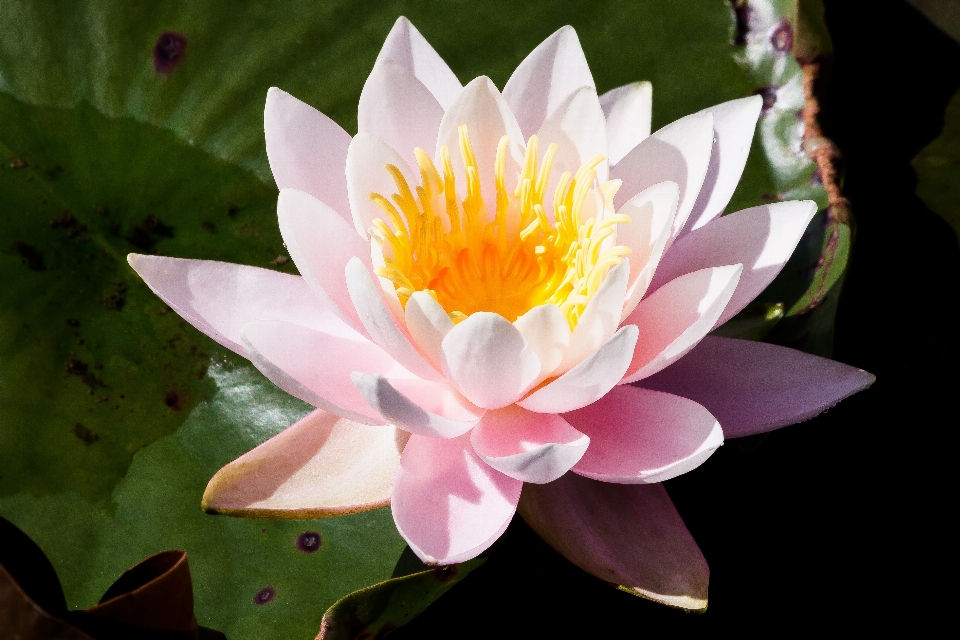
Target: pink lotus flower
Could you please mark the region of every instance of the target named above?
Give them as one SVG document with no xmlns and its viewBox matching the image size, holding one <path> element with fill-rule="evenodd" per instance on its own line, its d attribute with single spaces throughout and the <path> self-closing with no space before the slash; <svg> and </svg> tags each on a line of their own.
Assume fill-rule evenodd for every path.
<svg viewBox="0 0 960 640">
<path fill-rule="evenodd" d="M 691 114 L 650 135 L 651 91 L 648 83 L 631 84 L 598 96 L 575 32 L 565 26 L 526 57 L 501 92 L 484 76 L 464 86 L 411 24 L 401 17 L 389 35 L 359 100 L 359 133 L 352 137 L 324 115 L 276 88 L 268 93 L 265 112 L 267 153 L 279 190 L 278 214 L 282 236 L 302 276 L 225 263 L 130 255 L 130 263 L 157 294 L 198 329 L 250 361 L 278 386 L 318 409 L 216 474 L 203 497 L 206 510 L 229 514 L 301 518 L 338 515 L 390 504 L 400 534 L 425 563 L 446 565 L 475 557 L 499 538 L 517 510 L 544 539 L 581 568 L 640 595 L 676 606 L 700 610 L 706 605 L 708 567 L 660 482 L 699 466 L 728 438 L 760 433 L 808 419 L 873 382 L 873 375 L 845 365 L 777 346 L 707 335 L 750 302 L 780 271 L 815 213 L 814 202 L 780 202 L 720 216 L 733 193 L 746 161 L 762 100 L 755 95 Z"/>
</svg>

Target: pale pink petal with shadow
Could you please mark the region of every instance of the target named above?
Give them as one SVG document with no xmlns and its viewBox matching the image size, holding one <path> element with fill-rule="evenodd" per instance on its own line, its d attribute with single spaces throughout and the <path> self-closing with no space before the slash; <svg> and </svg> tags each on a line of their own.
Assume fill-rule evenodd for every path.
<svg viewBox="0 0 960 640">
<path fill-rule="evenodd" d="M 563 415 L 567 421 L 591 438 L 591 444 L 586 454 L 573 469 L 578 474 L 605 482 L 628 484 L 650 484 L 664 481 L 690 471 L 704 462 L 723 442 L 723 432 L 717 419 L 705 408 L 692 400 L 671 394 L 628 386 L 619 386 L 593 405 Z"/>
<path fill-rule="evenodd" d="M 155 294 L 192 325 L 225 347 L 244 357 L 248 357 L 240 333 L 242 326 L 254 320 L 278 320 L 346 336 L 355 334 L 313 290 L 303 278 L 257 267 L 212 261 L 129 254 L 128 262 Z"/>
<path fill-rule="evenodd" d="M 555 304 L 547 303 L 535 307 L 519 317 L 513 323 L 527 342 L 527 348 L 534 352 L 540 361 L 541 369 L 532 386 L 551 376 L 563 359 L 569 345 L 571 333 L 568 322 L 562 311 Z"/>
<path fill-rule="evenodd" d="M 594 86 L 584 86 L 571 93 L 550 115 L 537 132 L 539 155 L 545 154 L 550 144 L 554 143 L 558 145 L 546 191 L 547 197 L 545 204 L 548 211 L 552 211 L 553 194 L 564 171 L 575 175 L 582 165 L 597 155 L 607 156 L 607 135 L 605 118 Z M 596 169 L 597 179 L 601 185 L 608 180 L 608 162 L 603 162 Z"/>
<path fill-rule="evenodd" d="M 709 573 L 707 563 L 662 485 L 624 485 L 599 482 L 570 473 L 551 483 L 543 485 L 525 484 L 518 510 L 521 516 L 543 540 L 574 564 L 603 581 L 619 585 L 622 590 L 670 606 L 695 611 L 706 610 Z"/>
<path fill-rule="evenodd" d="M 641 330 L 633 358 L 622 383 L 633 382 L 653 374 L 680 358 L 698 343 L 713 327 L 734 293 L 743 267 L 738 264 L 704 269 L 681 276 L 669 282 L 641 301 L 625 322 L 636 325 Z"/>
<path fill-rule="evenodd" d="M 290 188 L 309 193 L 332 208 L 345 219 L 350 220 L 350 209 L 343 169 L 351 139 L 350 135 L 324 114 L 280 89 L 273 87 L 268 90 L 264 115 L 264 123 L 268 160 L 278 188 Z"/>
<path fill-rule="evenodd" d="M 848 397 L 872 385 L 876 377 L 866 371 L 844 364 L 784 347 L 759 342 L 714 336 L 707 336 L 692 350 L 676 363 L 639 383 L 645 388 L 655 389 L 690 398 L 707 408 L 720 421 L 726 438 L 734 438 L 766 432 L 810 419 Z"/>
<path fill-rule="evenodd" d="M 751 208 L 726 215 L 711 222 L 703 227 L 678 238 L 664 256 L 651 284 L 652 290 L 680 275 L 708 267 L 726 264 L 741 263 L 745 266 L 738 286 L 725 310 L 717 320 L 715 326 L 720 325 L 740 311 L 768 286 L 790 257 L 817 210 L 816 204 L 811 201 L 787 201 Z"/>
<path fill-rule="evenodd" d="M 267 441 L 220 469 L 208 483 L 202 499 L 202 507 L 208 513 L 247 517 L 264 517 L 286 519 L 307 519 L 337 516 L 372 509 L 389 504 L 394 475 L 399 463 L 401 447 L 398 442 L 397 429 L 390 425 L 367 425 L 358 423 L 318 409 Z"/>
<path fill-rule="evenodd" d="M 554 414 L 533 413 L 515 406 L 487 412 L 471 433 L 471 443 L 478 456 L 493 468 L 517 480 L 541 484 L 554 481 L 565 473 L 580 460 L 590 443 L 590 439 L 572 427 L 561 417 Z"/>
<path fill-rule="evenodd" d="M 505 531 L 515 511 L 523 483 L 498 472 L 481 460 L 473 450 L 468 434 L 454 439 L 441 439 L 412 435 L 403 451 L 393 487 L 392 508 L 395 523 L 400 533 L 420 559 L 430 565 L 446 565 L 471 559 L 485 550 Z"/>
<path fill-rule="evenodd" d="M 602 282 L 582 312 L 571 335 L 565 355 L 555 373 L 559 374 L 567 371 L 574 367 L 592 354 L 616 332 L 621 323 L 623 306 L 631 269 L 629 258 L 625 258 L 607 272 Z"/>
<path fill-rule="evenodd" d="M 594 81 L 575 30 L 569 26 L 564 26 L 538 45 L 520 64 L 504 86 L 504 98 L 517 116 L 525 138 L 529 138 L 567 97 L 582 86 L 595 86 Z"/>
<path fill-rule="evenodd" d="M 534 352 L 526 348 L 526 342 L 519 330 L 503 317 L 491 312 L 478 312 L 472 314 L 453 328 L 442 341 L 442 365 L 444 374 L 468 400 L 480 407 L 487 409 L 497 409 L 512 404 L 526 392 L 540 372 L 540 362 Z"/>
<path fill-rule="evenodd" d="M 386 167 L 391 164 L 398 169 L 412 188 L 419 183 L 408 164 L 398 152 L 371 133 L 359 132 L 350 143 L 346 159 L 346 179 L 353 224 L 357 233 L 362 239 L 367 239 L 374 219 L 380 218 L 388 221 L 387 214 L 369 197 L 375 192 L 392 203 L 392 197 L 398 190 L 395 182 Z"/>
<path fill-rule="evenodd" d="M 353 382 L 372 408 L 387 421 L 411 433 L 434 438 L 455 438 L 467 432 L 476 425 L 484 413 L 483 409 L 473 406 L 448 385 L 417 379 L 405 379 L 390 380 L 381 375 L 354 373 L 352 377 Z"/>
<path fill-rule="evenodd" d="M 608 161 L 611 167 L 615 166 L 621 159 L 648 136 L 651 132 L 652 106 L 652 86 L 650 82 L 636 82 L 610 90 L 599 97 L 601 106 L 606 117 L 608 146 L 609 152 Z"/>
<path fill-rule="evenodd" d="M 411 295 L 404 308 L 404 318 L 407 330 L 419 349 L 430 361 L 438 369 L 442 360 L 441 349 L 442 341 L 449 331 L 453 329 L 454 324 L 447 313 L 437 301 L 427 291 L 417 291 Z"/>
<path fill-rule="evenodd" d="M 395 23 L 387 37 L 378 55 L 377 61 L 390 60 L 399 64 L 409 71 L 427 87 L 437 101 L 444 109 L 448 108 L 458 94 L 462 86 L 456 76 L 440 56 L 407 18 L 401 16 Z"/>
</svg>

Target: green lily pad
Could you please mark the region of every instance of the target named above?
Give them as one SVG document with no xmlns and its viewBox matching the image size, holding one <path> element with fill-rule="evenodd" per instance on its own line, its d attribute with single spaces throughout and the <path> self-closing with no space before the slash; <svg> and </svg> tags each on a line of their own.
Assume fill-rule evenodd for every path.
<svg viewBox="0 0 960 640">
<path fill-rule="evenodd" d="M 576 27 L 600 91 L 640 79 L 654 85 L 654 128 L 718 102 L 759 92 L 769 99 L 745 174 L 728 210 L 790 198 L 812 198 L 825 209 L 828 201 L 814 164 L 802 151 L 802 69 L 790 54 L 794 1 L 750 1 L 751 12 L 734 11 L 729 3 L 566 1 L 523 6 L 499 0 L 483 3 L 455 0 L 438 5 L 287 0 L 248 5 L 218 0 L 147 3 L 62 1 L 0 3 L 0 264 L 8 276 L 0 292 L 0 512 L 37 540 L 57 567 L 70 607 L 90 607 L 111 582 L 137 560 L 160 549 L 180 547 L 191 555 L 199 623 L 224 630 L 231 639 L 314 636 L 324 610 L 350 591 L 387 579 L 402 546 L 387 509 L 317 522 L 246 521 L 202 514 L 198 499 L 215 470 L 304 415 L 309 408 L 275 389 L 248 365 L 187 325 L 148 291 L 124 263 L 128 251 L 238 262 L 291 271 L 276 225 L 275 192 L 263 146 L 262 109 L 267 87 L 275 85 L 291 92 L 354 131 L 359 91 L 396 16 L 407 14 L 463 81 L 484 73 L 502 87 L 512 70 L 540 41 L 565 23 Z M 819 326 L 832 327 L 832 306 L 844 261 L 821 261 L 831 237 L 830 216 L 823 212 L 782 277 L 727 330 L 776 340 L 781 327 L 808 333 L 810 309 L 817 309 Z M 297 550 L 297 537 L 305 531 L 319 533 L 324 544 L 312 555 Z"/>
<path fill-rule="evenodd" d="M 912 164 L 919 178 L 917 194 L 929 208 L 946 220 L 960 239 L 960 91 L 948 103 L 944 118 L 943 132 L 921 151 L 914 159 Z"/>
</svg>

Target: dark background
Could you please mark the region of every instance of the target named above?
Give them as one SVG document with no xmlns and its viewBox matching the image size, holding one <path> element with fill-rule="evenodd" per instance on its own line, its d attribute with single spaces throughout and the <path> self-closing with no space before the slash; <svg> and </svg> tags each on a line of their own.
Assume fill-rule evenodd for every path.
<svg viewBox="0 0 960 640">
<path fill-rule="evenodd" d="M 749 635 L 792 635 L 799 629 L 827 631 L 911 621 L 916 632 L 951 605 L 956 588 L 948 583 L 953 552 L 951 448 L 959 422 L 955 412 L 960 323 L 954 311 L 960 292 L 960 249 L 952 229 L 915 197 L 916 177 L 909 161 L 941 131 L 946 103 L 960 85 L 960 46 L 904 2 L 827 0 L 825 17 L 834 42 L 834 59 L 824 100 L 824 131 L 844 152 L 846 171 L 843 188 L 856 218 L 857 236 L 836 322 L 834 359 L 874 372 L 877 384 L 811 421 L 775 432 L 751 452 L 731 441 L 698 470 L 667 483 L 668 489 L 711 567 L 710 605 L 705 615 L 685 614 L 612 589 L 565 561 L 516 518 L 501 546 L 484 565 L 414 621 L 391 635 L 396 638 L 503 637 L 639 637 L 659 631 L 693 635 L 721 629 Z"/>
</svg>

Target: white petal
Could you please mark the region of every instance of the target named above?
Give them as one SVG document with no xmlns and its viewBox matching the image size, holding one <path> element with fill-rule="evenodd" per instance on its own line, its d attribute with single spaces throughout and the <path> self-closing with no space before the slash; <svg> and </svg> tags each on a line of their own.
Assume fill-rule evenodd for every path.
<svg viewBox="0 0 960 640">
<path fill-rule="evenodd" d="M 569 344 L 571 333 L 568 322 L 563 314 L 556 305 L 548 303 L 533 308 L 515 321 L 514 325 L 520 332 L 527 342 L 527 348 L 536 354 L 541 364 L 541 370 L 533 384 L 537 384 L 551 375 L 563 359 Z"/>
<path fill-rule="evenodd" d="M 457 397 L 457 393 L 444 384 L 418 381 L 421 403 L 416 402 L 397 389 L 394 383 L 381 375 L 356 373 L 352 377 L 354 384 L 370 405 L 389 422 L 411 433 L 434 438 L 455 438 L 469 431 L 481 418 L 483 410 L 471 409 Z"/>
<path fill-rule="evenodd" d="M 411 72 L 392 60 L 377 61 L 361 93 L 358 109 L 358 131 L 371 133 L 399 153 L 411 167 L 417 166 L 414 148 L 419 147 L 429 152 L 433 150 L 444 111 L 431 93 Z"/>
<path fill-rule="evenodd" d="M 519 65 L 504 87 L 504 97 L 518 118 L 525 137 L 533 135 L 558 105 L 574 91 L 583 86 L 595 86 L 590 70 L 575 31 L 571 26 L 564 26 L 535 48 Z"/>
<path fill-rule="evenodd" d="M 606 118 L 608 146 L 608 161 L 611 167 L 615 165 L 630 151 L 650 135 L 652 114 L 652 84 L 648 82 L 635 82 L 606 92 L 599 99 Z"/>
<path fill-rule="evenodd" d="M 447 377 L 465 397 L 478 406 L 487 409 L 497 409 L 513 403 L 528 389 L 540 371 L 540 362 L 534 352 L 526 348 L 526 342 L 519 330 L 503 317 L 491 312 L 476 312 L 455 326 L 442 341 L 443 370 Z"/>
<path fill-rule="evenodd" d="M 387 219 L 386 214 L 369 198 L 372 193 L 378 194 L 392 202 L 392 195 L 398 192 L 396 185 L 386 166 L 391 164 L 398 168 L 412 189 L 419 183 L 406 162 L 396 151 L 372 134 L 360 131 L 351 141 L 346 160 L 346 171 L 347 185 L 354 226 L 360 237 L 366 239 L 373 220 L 377 218 Z"/>
<path fill-rule="evenodd" d="M 356 257 L 348 262 L 346 269 L 347 286 L 351 298 L 362 322 L 372 340 L 404 367 L 418 376 L 427 380 L 442 381 L 443 377 L 439 373 L 417 350 L 406 335 L 399 327 L 384 302 L 378 287 L 374 282 L 364 264 Z"/>
<path fill-rule="evenodd" d="M 679 232 L 693 208 L 707 172 L 713 145 L 713 116 L 709 111 L 684 117 L 659 130 L 641 142 L 621 160 L 611 172 L 611 177 L 622 179 L 623 183 L 614 201 L 618 207 L 636 194 L 650 186 L 665 181 L 675 181 L 680 189 L 680 199 L 673 229 L 674 237 Z"/>
<path fill-rule="evenodd" d="M 763 101 L 761 96 L 756 95 L 719 104 L 705 110 L 713 115 L 714 121 L 715 141 L 706 177 L 697 200 L 685 226 L 685 231 L 694 230 L 703 226 L 721 214 L 735 191 L 746 164 Z"/>
<path fill-rule="evenodd" d="M 461 89 L 461 83 L 439 55 L 407 18 L 401 16 L 395 23 L 378 56 L 377 61 L 391 60 L 403 66 L 427 87 L 441 106 L 447 109 Z"/>
<path fill-rule="evenodd" d="M 421 351 L 439 368 L 442 359 L 441 354 L 441 344 L 444 337 L 453 328 L 454 324 L 447 313 L 437 301 L 427 291 L 417 291 L 410 296 L 405 307 L 405 321 L 407 329 Z"/>
<path fill-rule="evenodd" d="M 637 325 L 640 329 L 640 336 L 630 365 L 622 383 L 633 382 L 652 375 L 680 358 L 696 345 L 712 328 L 733 295 L 742 271 L 742 264 L 738 264 L 704 269 L 683 275 L 669 282 L 642 301 L 625 322 Z"/>
<path fill-rule="evenodd" d="M 572 369 L 517 403 L 521 407 L 540 413 L 561 413 L 574 410 L 588 405 L 603 397 L 621 380 L 631 362 L 633 352 L 637 342 L 638 330 L 635 325 L 627 325 L 618 330 L 607 342 Z"/>
<path fill-rule="evenodd" d="M 671 236 L 680 191 L 676 183 L 668 181 L 649 187 L 623 205 L 616 213 L 629 215 L 632 221 L 617 226 L 617 244 L 629 247 L 630 275 L 622 316 L 625 319 L 634 309 L 646 292 L 656 272 L 668 240 Z"/>
<path fill-rule="evenodd" d="M 350 210 L 343 167 L 351 137 L 338 125 L 319 111 L 274 86 L 268 91 L 264 115 L 264 123 L 267 153 L 271 169 L 278 187 L 296 189 L 310 194 L 331 207 L 343 217 L 348 219 Z"/>
<path fill-rule="evenodd" d="M 622 262 L 610 269 L 597 291 L 590 300 L 580 317 L 571 335 L 570 342 L 564 357 L 556 372 L 568 371 L 596 350 L 612 336 L 620 324 L 630 270 L 630 260 L 625 258 Z"/>
<path fill-rule="evenodd" d="M 486 413 L 478 425 L 471 433 L 471 443 L 476 454 L 492 467 L 510 477 L 526 482 L 541 484 L 551 482 L 564 474 L 580 460 L 587 449 L 590 440 L 557 415 L 528 412 L 514 405 L 503 409 Z"/>
</svg>

